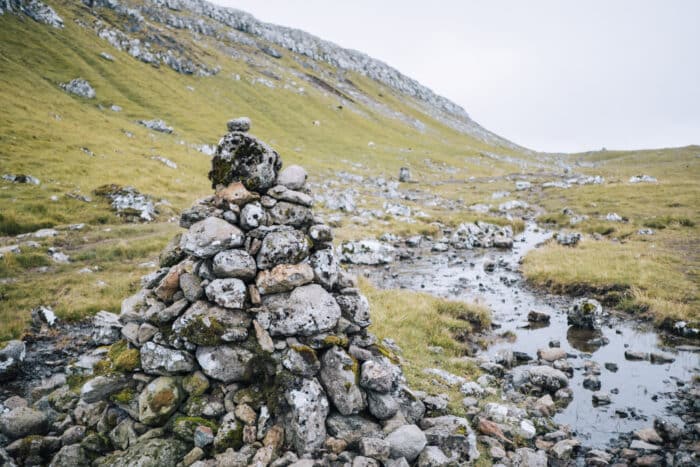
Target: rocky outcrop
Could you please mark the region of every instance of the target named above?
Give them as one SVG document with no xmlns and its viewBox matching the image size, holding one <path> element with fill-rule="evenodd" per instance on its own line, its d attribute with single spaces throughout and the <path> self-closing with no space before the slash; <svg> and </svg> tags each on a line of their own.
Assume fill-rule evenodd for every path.
<svg viewBox="0 0 700 467">
<path fill-rule="evenodd" d="M 55 28 L 63 28 L 64 24 L 63 19 L 49 6 L 38 0 L 0 0 L 0 16 L 6 12 L 11 13 L 21 13 L 28 16 L 37 22 L 46 24 Z"/>
</svg>

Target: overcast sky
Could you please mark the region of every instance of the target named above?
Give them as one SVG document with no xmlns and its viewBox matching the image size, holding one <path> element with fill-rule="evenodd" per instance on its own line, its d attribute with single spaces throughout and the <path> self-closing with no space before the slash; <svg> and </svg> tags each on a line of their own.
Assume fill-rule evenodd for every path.
<svg viewBox="0 0 700 467">
<path fill-rule="evenodd" d="M 700 1 L 693 0 L 497 1 L 354 0 L 350 1 L 314 0 L 214 0 L 218 4 L 235 7 L 255 15 L 259 20 L 299 28 L 348 48 L 359 50 L 383 61 L 464 107 L 473 119 L 489 129 L 517 143 L 536 150 L 573 152 L 594 149 L 652 148 L 700 144 Z"/>
</svg>

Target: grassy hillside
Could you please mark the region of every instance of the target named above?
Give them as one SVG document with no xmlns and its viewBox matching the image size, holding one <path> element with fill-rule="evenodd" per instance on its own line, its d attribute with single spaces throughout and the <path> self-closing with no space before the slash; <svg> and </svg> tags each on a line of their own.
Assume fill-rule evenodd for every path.
<svg viewBox="0 0 700 467">
<path fill-rule="evenodd" d="M 188 46 L 208 65 L 222 68 L 212 77 L 186 76 L 163 66 L 156 68 L 117 50 L 76 21 L 90 24 L 92 16 L 80 2 L 50 1 L 51 5 L 64 20 L 65 29 L 55 29 L 12 14 L 0 15 L 0 173 L 30 174 L 42 180 L 39 186 L 0 182 L 0 246 L 20 244 L 22 254 L 5 254 L 0 261 L 0 340 L 21 334 L 33 306 L 50 305 L 64 318 L 79 318 L 104 309 L 117 312 L 121 299 L 137 288 L 139 277 L 153 268 L 158 252 L 179 228 L 172 220 L 179 211 L 211 191 L 206 178 L 210 158 L 195 149 L 195 145 L 216 144 L 230 118 L 246 114 L 253 120 L 253 133 L 273 145 L 286 164 L 299 163 L 307 167 L 313 181 L 324 182 L 344 171 L 365 175 L 395 177 L 400 166 L 410 166 L 418 181 L 410 188 L 469 206 L 475 203 L 498 204 L 490 197 L 495 190 L 513 191 L 509 199 L 521 199 L 539 207 L 540 221 L 566 227 L 568 220 L 561 213 L 564 206 L 591 217 L 575 229 L 604 234 L 602 242 L 586 241 L 576 250 L 547 245 L 527 259 L 524 270 L 533 283 L 566 291 L 576 287 L 625 290 L 622 306 L 663 316 L 698 318 L 698 302 L 699 148 L 639 152 L 607 152 L 566 156 L 568 165 L 578 160 L 595 166 L 574 167 L 577 172 L 606 176 L 606 185 L 514 192 L 511 174 L 526 173 L 536 183 L 561 176 L 561 157 L 492 146 L 440 123 L 421 111 L 422 105 L 366 77 L 346 72 L 345 83 L 367 99 L 349 102 L 299 76 L 337 72 L 325 64 L 316 64 L 315 71 L 303 67 L 291 51 L 274 61 L 255 48 L 237 47 L 235 56 L 206 37 L 195 37 L 187 31 L 169 29 L 165 32 Z M 449 225 L 485 218 L 522 227 L 523 222 L 494 211 L 484 215 L 442 204 L 426 207 L 406 201 L 428 215 L 410 224 L 382 218 L 362 227 L 347 222 L 338 229 L 337 238 L 353 238 L 385 232 L 437 234 L 436 221 Z M 157 223 L 124 225 L 92 190 L 110 183 L 131 186 L 164 202 Z M 98 97 L 89 101 L 66 93 L 58 85 L 77 77 L 88 79 Z M 172 135 L 153 132 L 137 124 L 137 119 L 163 119 L 175 129 Z M 15 238 L 43 227 L 57 227 L 61 233 L 56 239 Z M 661 182 L 653 185 L 630 185 L 626 179 L 639 173 L 655 174 Z M 71 256 L 70 264 L 54 264 L 45 253 L 53 245 Z M 630 219 L 628 223 L 611 225 L 598 217 L 614 211 Z M 381 208 L 382 199 L 364 193 L 361 202 L 365 208 Z M 380 313 L 387 312 L 385 295 L 372 293 Z M 643 238 L 635 233 L 644 226 L 654 226 L 657 235 Z M 178 164 L 174 170 L 151 157 L 162 156 Z M 86 223 L 84 230 L 66 230 L 67 224 Z M 106 11 L 102 20 L 110 24 L 120 20 Z M 409 122 L 414 118 L 426 125 L 422 132 Z M 75 194 L 91 196 L 90 203 L 73 198 Z M 102 51 L 114 55 L 114 62 L 99 57 Z M 29 240 L 41 243 L 37 249 L 21 244 Z M 258 82 L 259 77 L 273 83 L 274 89 Z M 122 107 L 120 112 L 111 111 L 112 104 Z"/>
</svg>

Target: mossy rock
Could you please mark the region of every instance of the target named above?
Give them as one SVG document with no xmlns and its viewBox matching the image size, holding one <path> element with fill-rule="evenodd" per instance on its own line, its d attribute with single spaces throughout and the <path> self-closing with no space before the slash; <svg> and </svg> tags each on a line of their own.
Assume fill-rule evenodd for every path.
<svg viewBox="0 0 700 467">
<path fill-rule="evenodd" d="M 188 375 L 183 378 L 182 382 L 182 386 L 185 391 L 191 396 L 200 396 L 208 390 L 210 386 L 209 380 L 201 372 L 197 372 Z"/>
<path fill-rule="evenodd" d="M 136 397 L 136 393 L 133 388 L 128 387 L 110 396 L 110 399 L 114 402 L 118 404 L 128 405 L 132 403 Z"/>
<path fill-rule="evenodd" d="M 215 435 L 217 431 L 218 427 L 216 423 L 201 417 L 195 417 L 179 416 L 174 418 L 171 428 L 174 435 L 185 442 L 192 443 L 195 431 L 198 426 L 205 426 L 211 429 Z M 242 440 L 242 431 L 241 433 L 241 442 Z"/>
</svg>

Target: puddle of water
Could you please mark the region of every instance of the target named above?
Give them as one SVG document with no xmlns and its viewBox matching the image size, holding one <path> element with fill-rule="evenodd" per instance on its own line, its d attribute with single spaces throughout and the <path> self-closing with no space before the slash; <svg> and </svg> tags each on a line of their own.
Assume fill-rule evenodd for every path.
<svg viewBox="0 0 700 467">
<path fill-rule="evenodd" d="M 652 330 L 642 330 L 634 323 L 613 319 L 597 336 L 588 331 L 569 328 L 565 312 L 573 300 L 567 297 L 543 294 L 527 288 L 518 270 L 518 263 L 526 253 L 551 236 L 551 233 L 529 224 L 525 231 L 519 235 L 512 251 L 484 250 L 464 250 L 443 254 L 420 249 L 414 259 L 394 263 L 385 268 L 369 267 L 353 267 L 356 273 L 365 275 L 381 288 L 403 288 L 427 292 L 442 297 L 486 304 L 491 309 L 494 323 L 501 325 L 497 332 L 511 331 L 516 337 L 515 342 L 500 342 L 489 347 L 485 354 L 492 355 L 503 349 L 522 351 L 536 358 L 537 349 L 546 348 L 551 340 L 558 340 L 562 349 L 577 357 L 568 359 L 575 370 L 569 384 L 574 393 L 573 401 L 553 418 L 556 422 L 570 425 L 584 445 L 603 448 L 616 434 L 651 426 L 654 416 L 662 416 L 682 425 L 682 420 L 668 413 L 667 408 L 677 387 L 698 372 L 700 357 L 696 354 L 661 348 L 658 335 Z M 584 373 L 583 366 L 586 359 L 594 360 L 600 367 L 601 391 L 610 393 L 612 404 L 605 406 L 592 406 L 592 391 L 583 387 Z M 624 356 L 625 350 L 671 354 L 675 359 L 674 363 L 652 364 L 648 361 L 627 361 Z M 551 318 L 549 325 L 528 327 L 527 314 L 532 310 L 547 313 Z M 603 336 L 610 342 L 601 346 L 590 343 L 590 339 Z M 494 272 L 484 272 L 486 262 L 496 262 Z M 605 369 L 605 363 L 615 363 L 619 369 L 615 372 Z M 629 414 L 625 419 L 619 414 Z"/>
</svg>

